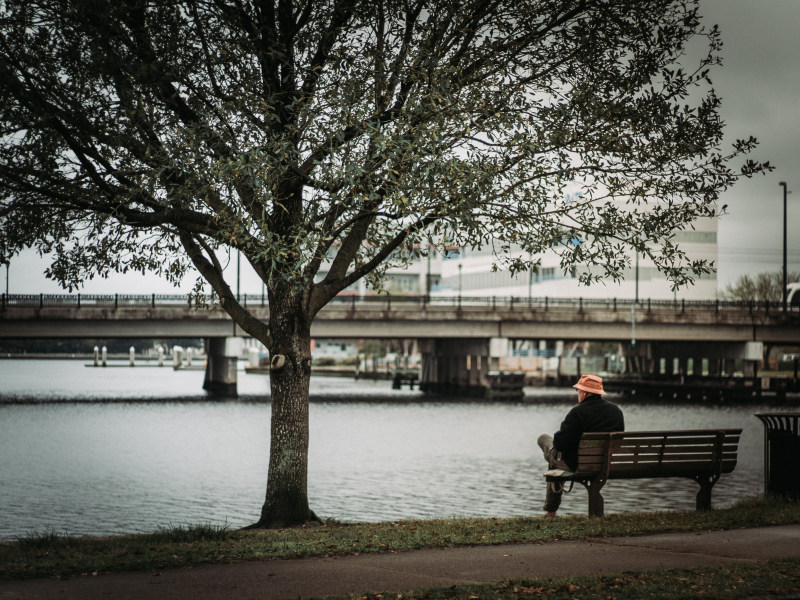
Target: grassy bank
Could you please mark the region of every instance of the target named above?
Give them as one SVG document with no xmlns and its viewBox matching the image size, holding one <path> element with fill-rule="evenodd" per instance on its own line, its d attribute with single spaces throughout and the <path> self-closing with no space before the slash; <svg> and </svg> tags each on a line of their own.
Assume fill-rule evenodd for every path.
<svg viewBox="0 0 800 600">
<path fill-rule="evenodd" d="M 502 583 L 443 587 L 393 593 L 368 594 L 356 596 L 328 597 L 328 600 L 430 600 L 519 600 L 542 598 L 549 600 L 639 600 L 656 598 L 660 600 L 721 599 L 729 600 L 774 597 L 785 597 L 800 589 L 800 559 L 782 559 L 745 564 L 735 563 L 721 566 L 686 569 L 676 569 L 587 577 L 530 580 L 522 579 L 507 581 Z"/>
<path fill-rule="evenodd" d="M 459 519 L 407 521 L 361 524 L 330 523 L 317 528 L 258 531 L 241 531 L 211 526 L 173 527 L 148 534 L 102 538 L 80 538 L 49 533 L 28 535 L 16 542 L 0 545 L 0 580 L 119 571 L 153 570 L 201 564 L 317 556 L 335 556 L 371 552 L 395 552 L 426 548 L 508 543 L 538 543 L 561 539 L 582 539 L 592 537 L 636 535 L 668 532 L 738 528 L 742 527 L 800 523 L 800 503 L 786 500 L 760 498 L 742 502 L 732 507 L 708 512 L 657 512 L 614 514 L 601 518 L 574 516 L 546 519 L 537 517 L 498 519 Z"/>
</svg>

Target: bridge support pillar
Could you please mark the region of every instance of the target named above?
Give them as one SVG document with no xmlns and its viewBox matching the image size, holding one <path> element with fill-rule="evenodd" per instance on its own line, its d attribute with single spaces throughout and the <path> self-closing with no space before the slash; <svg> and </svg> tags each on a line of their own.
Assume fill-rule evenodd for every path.
<svg viewBox="0 0 800 600">
<path fill-rule="evenodd" d="M 720 365 L 721 359 L 717 358 L 708 358 L 708 376 L 713 377 L 718 377 L 721 372 Z"/>
<path fill-rule="evenodd" d="M 701 341 L 697 342 L 650 342 L 632 347 L 628 345 L 625 349 L 627 379 L 619 384 L 621 390 L 661 397 L 668 393 L 675 398 L 693 399 L 751 397 L 761 393 L 761 381 L 758 377 L 758 364 L 763 358 L 763 342 L 715 342 Z M 651 368 L 636 372 L 637 366 L 649 364 Z M 740 370 L 745 377 L 735 376 Z M 645 355 L 649 355 L 651 359 L 641 360 Z"/>
<path fill-rule="evenodd" d="M 641 342 L 634 345 L 628 343 L 624 345 L 625 365 L 625 370 L 626 374 L 635 374 L 639 375 L 646 374 L 652 374 L 657 363 L 652 356 L 652 345 L 648 342 Z"/>
<path fill-rule="evenodd" d="M 692 369 L 691 373 L 693 377 L 699 377 L 703 376 L 703 359 L 699 357 L 693 357 L 692 360 Z"/>
<path fill-rule="evenodd" d="M 736 360 L 731 358 L 727 358 L 724 360 L 725 370 L 725 375 L 728 377 L 733 377 L 736 372 Z"/>
<path fill-rule="evenodd" d="M 500 371 L 501 368 L 500 364 L 501 358 L 508 355 L 509 342 L 508 338 L 490 338 L 489 343 L 489 371 Z"/>
<path fill-rule="evenodd" d="M 678 374 L 682 377 L 688 376 L 689 357 L 685 355 L 678 356 L 677 362 Z"/>
<path fill-rule="evenodd" d="M 238 395 L 237 386 L 237 373 L 238 359 L 242 351 L 243 345 L 242 338 L 236 337 L 221 337 L 206 339 L 206 350 L 207 360 L 203 388 L 213 394 L 225 396 L 234 396 Z"/>
<path fill-rule="evenodd" d="M 667 376 L 674 376 L 674 366 L 675 360 L 672 355 L 668 354 L 664 359 L 664 369 L 663 374 Z"/>
<path fill-rule="evenodd" d="M 523 394 L 524 375 L 520 373 L 510 373 L 500 372 L 500 359 L 508 354 L 509 341 L 505 338 L 493 338 L 489 339 L 450 339 L 420 340 L 419 346 L 422 357 L 422 375 L 420 385 L 420 390 L 448 395 L 511 399 L 521 398 Z"/>
<path fill-rule="evenodd" d="M 445 339 L 428 339 L 419 341 L 418 345 L 422 358 L 420 390 L 448 395 L 480 396 L 485 395 L 489 363 L 488 340 L 472 339 L 463 340 Z"/>
</svg>

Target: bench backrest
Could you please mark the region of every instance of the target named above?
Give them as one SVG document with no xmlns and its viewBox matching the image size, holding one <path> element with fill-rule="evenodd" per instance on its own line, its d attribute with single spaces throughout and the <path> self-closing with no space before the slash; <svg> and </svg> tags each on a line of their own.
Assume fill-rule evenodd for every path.
<svg viewBox="0 0 800 600">
<path fill-rule="evenodd" d="M 692 476 L 700 474 L 729 473 L 736 467 L 738 444 L 742 429 L 705 429 L 699 430 L 614 432 L 610 433 L 583 433 L 579 447 L 579 460 L 575 475 L 592 475 L 605 472 L 608 478 L 636 478 L 658 476 Z"/>
</svg>

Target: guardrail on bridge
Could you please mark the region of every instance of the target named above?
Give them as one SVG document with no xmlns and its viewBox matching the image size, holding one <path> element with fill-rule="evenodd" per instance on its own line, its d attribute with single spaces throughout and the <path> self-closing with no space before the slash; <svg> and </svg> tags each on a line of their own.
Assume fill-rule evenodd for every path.
<svg viewBox="0 0 800 600">
<path fill-rule="evenodd" d="M 331 301 L 330 306 L 350 305 L 352 309 L 373 307 L 388 310 L 394 305 L 426 307 L 430 306 L 454 308 L 458 310 L 480 309 L 485 310 L 530 310 L 569 309 L 580 311 L 587 309 L 603 309 L 615 311 L 629 310 L 633 307 L 637 310 L 648 312 L 661 311 L 684 312 L 744 312 L 770 314 L 782 312 L 782 302 L 776 301 L 676 300 L 641 300 L 610 298 L 605 299 L 591 298 L 489 296 L 361 295 L 339 295 Z M 0 311 L 11 310 L 15 308 L 107 308 L 134 307 L 147 308 L 184 306 L 190 308 L 200 301 L 211 305 L 216 304 L 212 298 L 200 298 L 186 294 L 20 294 L 0 295 Z M 264 294 L 241 294 L 238 299 L 245 307 L 268 307 L 268 301 Z M 788 311 L 800 314 L 800 306 L 789 306 Z"/>
</svg>

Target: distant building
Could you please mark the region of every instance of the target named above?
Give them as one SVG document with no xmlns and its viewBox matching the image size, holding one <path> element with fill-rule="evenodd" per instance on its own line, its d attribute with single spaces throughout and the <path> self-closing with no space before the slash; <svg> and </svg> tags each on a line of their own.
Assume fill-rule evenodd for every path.
<svg viewBox="0 0 800 600">
<path fill-rule="evenodd" d="M 404 268 L 392 267 L 387 270 L 385 279 L 383 284 L 385 291 L 393 296 L 400 295 L 424 295 L 437 292 L 441 290 L 442 265 L 447 259 L 443 256 L 441 251 L 434 250 L 426 256 L 418 255 L 416 259 Z M 365 278 L 362 278 L 344 290 L 341 294 L 346 295 L 356 294 L 361 296 L 376 293 L 370 289 Z M 323 265 L 315 281 L 321 281 L 327 274 L 327 268 Z M 457 255 L 457 249 L 451 252 L 447 250 L 446 254 Z"/>
<path fill-rule="evenodd" d="M 640 299 L 717 299 L 717 281 L 716 272 L 695 277 L 694 285 L 673 291 L 665 277 L 648 258 L 631 256 L 631 266 L 624 273 L 624 280 L 619 283 L 603 281 L 587 286 L 579 283 L 577 269 L 564 272 L 555 253 L 543 256 L 542 265 L 537 274 L 521 273 L 513 277 L 507 270 L 493 270 L 493 264 L 497 262 L 490 250 L 478 251 L 464 249 L 462 253 L 449 260 L 442 260 L 440 295 L 487 296 L 598 298 L 611 298 L 632 299 L 636 297 Z M 717 263 L 717 219 L 698 220 L 694 230 L 677 232 L 674 239 L 691 259 L 704 259 Z"/>
<path fill-rule="evenodd" d="M 323 357 L 338 360 L 343 360 L 356 357 L 359 351 L 359 344 L 358 340 L 337 340 L 315 339 L 312 343 L 312 357 L 317 358 Z"/>
</svg>

